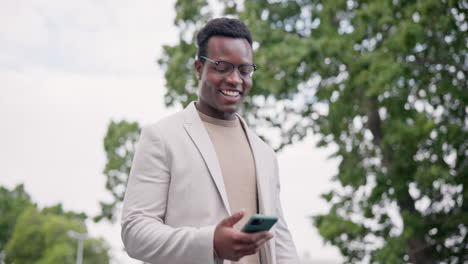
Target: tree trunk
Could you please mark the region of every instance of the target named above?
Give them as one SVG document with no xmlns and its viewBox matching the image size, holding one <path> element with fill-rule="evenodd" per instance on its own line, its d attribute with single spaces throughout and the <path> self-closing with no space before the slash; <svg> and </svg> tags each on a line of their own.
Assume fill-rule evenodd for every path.
<svg viewBox="0 0 468 264">
<path fill-rule="evenodd" d="M 378 102 L 376 98 L 371 98 L 370 100 L 369 111 L 367 112 L 368 120 L 368 126 L 373 136 L 373 143 L 382 150 L 383 165 L 390 171 L 392 167 L 392 161 L 388 150 L 384 149 L 381 143 L 383 136 L 383 132 L 381 126 L 381 119 L 378 110 Z M 430 245 L 426 242 L 421 234 L 417 234 L 406 241 L 406 251 L 412 263 L 417 264 L 434 264 L 436 263 L 432 256 Z M 404 198 L 396 201 L 401 210 L 412 212 L 416 212 L 415 203 L 414 199 L 410 195 L 408 190 L 406 187 Z"/>
</svg>

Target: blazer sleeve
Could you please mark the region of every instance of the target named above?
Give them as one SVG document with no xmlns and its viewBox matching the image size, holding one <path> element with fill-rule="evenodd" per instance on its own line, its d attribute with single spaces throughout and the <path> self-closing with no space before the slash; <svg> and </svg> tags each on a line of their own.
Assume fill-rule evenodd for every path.
<svg viewBox="0 0 468 264">
<path fill-rule="evenodd" d="M 284 217 L 280 199 L 280 186 L 279 175 L 278 162 L 275 156 L 276 175 L 275 184 L 276 199 L 275 204 L 276 211 L 279 219 L 276 225 L 275 242 L 275 255 L 277 264 L 298 264 L 300 263 L 298 255 L 291 235 L 287 225 Z"/>
<path fill-rule="evenodd" d="M 130 257 L 150 263 L 214 263 L 213 248 L 213 238 L 215 226 L 210 226 L 198 228 L 192 227 L 182 227 L 174 228 L 164 223 L 167 199 L 171 174 L 164 144 L 156 126 L 152 126 L 143 128 L 133 161 L 123 204 L 121 236 L 127 252 Z"/>
</svg>

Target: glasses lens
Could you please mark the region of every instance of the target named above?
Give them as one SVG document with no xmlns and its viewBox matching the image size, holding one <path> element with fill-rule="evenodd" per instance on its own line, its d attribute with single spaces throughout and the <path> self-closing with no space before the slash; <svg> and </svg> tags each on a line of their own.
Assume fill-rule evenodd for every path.
<svg viewBox="0 0 468 264">
<path fill-rule="evenodd" d="M 222 61 L 218 61 L 217 65 L 216 66 L 216 70 L 221 73 L 225 73 L 230 72 L 235 68 L 233 68 L 234 66 L 230 63 Z"/>
<path fill-rule="evenodd" d="M 250 65 L 241 65 L 239 68 L 240 73 L 243 75 L 247 76 L 251 76 L 253 73 L 255 69 L 254 70 L 254 66 Z"/>
</svg>

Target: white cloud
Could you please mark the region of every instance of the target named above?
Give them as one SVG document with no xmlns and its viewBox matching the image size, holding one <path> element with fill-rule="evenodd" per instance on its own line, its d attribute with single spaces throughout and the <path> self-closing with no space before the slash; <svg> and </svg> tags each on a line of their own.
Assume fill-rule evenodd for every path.
<svg viewBox="0 0 468 264">
<path fill-rule="evenodd" d="M 45 19 L 36 9 L 30 7 L 28 1 L 21 0 L 17 1 L 3 1 L 0 10 L 0 38 L 4 44 L 8 41 L 8 44 L 23 45 L 30 47 L 38 45 L 43 45 L 47 42 L 48 36 L 48 32 Z"/>
<path fill-rule="evenodd" d="M 173 3 L 169 1 L 140 1 L 136 2 L 120 1 L 31 1 L 20 0 L 2 9 L 0 32 L 1 43 L 0 47 L 6 55 L 7 60 L 0 63 L 0 67 L 6 68 L 11 67 L 18 68 L 22 70 L 30 66 L 51 68 L 92 74 L 101 73 L 126 74 L 131 73 L 155 73 L 155 59 L 160 55 L 162 43 L 175 43 L 177 34 L 172 24 L 174 12 L 162 12 L 158 10 L 171 10 Z"/>
</svg>

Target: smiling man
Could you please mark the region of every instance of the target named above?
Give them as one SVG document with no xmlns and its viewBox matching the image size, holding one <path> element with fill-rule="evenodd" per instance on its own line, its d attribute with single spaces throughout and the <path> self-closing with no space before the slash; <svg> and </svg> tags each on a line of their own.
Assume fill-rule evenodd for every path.
<svg viewBox="0 0 468 264">
<path fill-rule="evenodd" d="M 182 111 L 143 129 L 133 162 L 125 196 L 122 221 L 122 237 L 129 256 L 151 263 L 202 264 L 216 263 L 269 264 L 299 264 L 296 250 L 284 219 L 280 203 L 278 167 L 274 151 L 253 132 L 236 112 L 252 87 L 252 77 L 257 68 L 253 61 L 253 54 L 251 33 L 243 23 L 236 19 L 220 18 L 211 20 L 197 35 L 198 52 L 195 68 L 199 81 L 199 98 Z M 278 217 L 279 221 L 270 231 L 247 233 L 240 231 L 250 216 L 257 213 Z"/>
<path fill-rule="evenodd" d="M 198 59 L 195 63 L 195 67 L 200 81 L 200 93 L 197 108 L 200 112 L 218 119 L 231 120 L 236 119 L 236 112 L 252 86 L 252 76 L 257 67 L 252 61 L 253 53 L 251 46 L 251 39 L 222 36 L 215 35 L 206 40 L 205 39 L 211 31 L 207 32 L 201 31 L 198 37 L 200 45 L 206 45 L 207 49 L 199 49 Z"/>
</svg>

